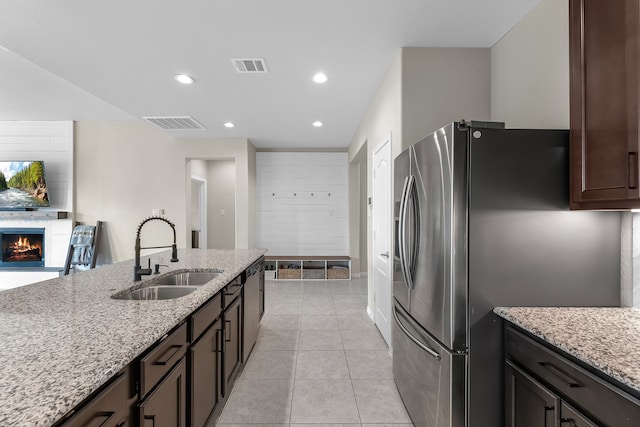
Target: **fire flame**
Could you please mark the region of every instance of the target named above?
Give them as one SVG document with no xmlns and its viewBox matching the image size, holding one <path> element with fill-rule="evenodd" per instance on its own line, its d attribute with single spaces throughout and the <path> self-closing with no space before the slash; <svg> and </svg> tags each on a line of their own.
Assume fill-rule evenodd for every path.
<svg viewBox="0 0 640 427">
<path fill-rule="evenodd" d="M 19 254 L 25 252 L 32 251 L 37 249 L 41 253 L 42 248 L 40 243 L 32 244 L 26 236 L 19 236 L 15 241 L 9 244 L 9 249 L 15 254 Z"/>
</svg>

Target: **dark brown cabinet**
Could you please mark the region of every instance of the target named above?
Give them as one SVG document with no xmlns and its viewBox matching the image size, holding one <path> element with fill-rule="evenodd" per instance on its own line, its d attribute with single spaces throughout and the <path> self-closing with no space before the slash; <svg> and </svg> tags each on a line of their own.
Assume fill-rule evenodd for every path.
<svg viewBox="0 0 640 427">
<path fill-rule="evenodd" d="M 555 427 L 555 423 L 558 416 L 559 402 L 559 398 L 548 390 L 538 382 L 511 363 L 507 362 L 505 374 L 506 382 L 505 386 L 506 394 L 506 400 L 505 404 L 507 408 L 506 419 L 505 425 L 509 427 Z"/>
<path fill-rule="evenodd" d="M 237 297 L 225 308 L 224 315 L 223 333 L 224 337 L 223 350 L 223 385 L 222 392 L 224 397 L 227 397 L 231 390 L 236 374 L 241 362 L 242 352 L 242 310 L 241 297 Z"/>
<path fill-rule="evenodd" d="M 87 404 L 61 425 L 64 427 L 91 427 L 95 426 L 108 427 L 122 427 L 126 426 L 126 419 L 128 411 L 127 404 L 127 377 L 126 373 L 122 373 L 113 380 L 103 391 L 99 393 Z"/>
<path fill-rule="evenodd" d="M 222 398 L 222 358 L 223 352 L 222 339 L 223 333 L 222 306 L 223 295 L 221 291 L 191 315 L 190 321 L 191 327 L 191 346 L 188 353 L 189 357 L 189 426 L 194 427 L 204 427 L 212 413 L 216 410 Z"/>
<path fill-rule="evenodd" d="M 139 363 L 140 375 L 140 396 L 141 400 L 138 406 L 138 422 L 140 427 L 186 427 L 187 404 L 186 399 L 186 387 L 187 381 L 185 356 L 188 344 L 187 335 L 187 322 L 178 326 L 175 330 L 164 337 L 141 358 Z"/>
<path fill-rule="evenodd" d="M 186 415 L 187 411 L 186 398 L 186 369 L 184 357 L 182 358 L 170 372 L 144 400 L 139 405 L 139 427 L 186 427 Z"/>
<path fill-rule="evenodd" d="M 242 353 L 243 351 L 242 361 L 246 363 L 257 339 L 260 319 L 261 299 L 261 291 L 260 270 L 263 262 L 257 262 L 246 270 L 246 281 L 244 285 L 243 304 L 243 312 L 244 316 L 243 323 L 243 340 Z"/>
<path fill-rule="evenodd" d="M 639 137 L 640 61 L 640 9 L 638 0 L 603 1 L 599 0 L 570 0 L 569 6 L 570 26 L 570 116 L 571 140 L 571 209 L 615 209 L 640 207 Z"/>
<path fill-rule="evenodd" d="M 569 427 L 598 427 L 597 425 L 588 419 L 588 417 L 572 407 L 565 402 L 562 402 L 560 409 L 560 426 Z"/>
<path fill-rule="evenodd" d="M 548 345 L 511 326 L 506 326 L 505 337 L 505 418 L 507 426 L 558 426 L 574 427 L 607 425 L 608 426 L 640 426 L 640 400 L 624 390 L 610 379 L 594 374 Z"/>
<path fill-rule="evenodd" d="M 145 396 L 158 382 L 162 377 L 166 375 L 173 366 L 185 355 L 187 347 L 187 324 L 184 323 L 163 339 L 150 350 L 140 361 L 140 395 Z"/>
<path fill-rule="evenodd" d="M 221 387 L 222 325 L 222 319 L 219 318 L 191 347 L 189 351 L 191 385 L 190 386 L 190 403 L 191 427 L 204 427 L 210 415 L 216 408 L 221 398 Z"/>
</svg>

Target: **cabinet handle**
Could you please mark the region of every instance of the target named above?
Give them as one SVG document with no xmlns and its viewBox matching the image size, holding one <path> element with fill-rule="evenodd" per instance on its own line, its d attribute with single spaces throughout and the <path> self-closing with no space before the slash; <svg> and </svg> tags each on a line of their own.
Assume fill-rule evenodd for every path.
<svg viewBox="0 0 640 427">
<path fill-rule="evenodd" d="M 243 285 L 241 284 L 234 284 L 229 286 L 228 285 L 226 292 L 225 290 L 225 295 L 229 296 L 230 295 L 234 295 L 236 291 L 229 292 L 230 289 L 234 287 L 240 287 Z"/>
<path fill-rule="evenodd" d="M 230 336 L 227 340 L 227 331 L 230 331 L 230 327 L 228 328 L 225 327 L 225 342 L 231 342 L 231 338 Z M 228 322 L 228 324 L 231 324 L 231 321 L 229 320 L 225 320 L 225 326 Z"/>
<path fill-rule="evenodd" d="M 155 415 L 145 415 L 144 417 L 144 421 L 145 427 L 149 426 L 151 427 L 155 427 Z M 148 423 L 148 421 L 151 421 L 151 424 Z"/>
<path fill-rule="evenodd" d="M 577 388 L 582 386 L 577 381 L 561 370 L 550 363 L 546 362 L 539 362 L 539 364 L 553 375 L 558 378 L 571 388 Z"/>
<path fill-rule="evenodd" d="M 161 357 L 169 355 L 165 358 L 167 359 L 161 359 L 157 360 L 152 364 L 157 365 L 167 365 L 170 360 L 176 355 L 183 346 L 181 345 L 172 345 L 165 351 Z"/>
<path fill-rule="evenodd" d="M 630 189 L 636 189 L 638 186 L 638 152 L 629 152 L 628 155 L 628 184 Z"/>
<path fill-rule="evenodd" d="M 545 426 L 550 426 L 550 427 L 555 425 L 555 406 L 546 406 L 544 407 L 545 413 Z"/>
<path fill-rule="evenodd" d="M 222 346 L 220 342 L 220 334 L 222 331 L 222 329 L 217 329 L 215 334 L 214 341 L 214 352 L 221 353 L 222 353 Z"/>
<path fill-rule="evenodd" d="M 88 423 L 88 427 L 100 427 L 106 425 L 106 422 L 110 420 L 111 418 L 115 413 L 116 412 L 98 412 L 95 417 L 89 425 Z"/>
</svg>

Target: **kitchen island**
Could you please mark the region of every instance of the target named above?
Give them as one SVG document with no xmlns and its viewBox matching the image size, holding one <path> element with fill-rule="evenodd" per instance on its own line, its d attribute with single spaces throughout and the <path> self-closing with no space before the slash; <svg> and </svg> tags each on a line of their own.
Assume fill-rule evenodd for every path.
<svg viewBox="0 0 640 427">
<path fill-rule="evenodd" d="M 0 349 L 0 426 L 49 426 L 54 424 L 190 315 L 264 254 L 264 249 L 242 250 L 178 250 L 179 261 L 162 268 L 161 276 L 169 271 L 190 270 L 212 270 L 221 271 L 217 277 L 188 295 L 175 299 L 155 301 L 114 300 L 111 296 L 139 284 L 133 281 L 134 262 L 131 260 L 18 288 L 0 292 L 0 331 L 2 338 Z M 143 277 L 143 282 L 154 279 L 153 275 Z"/>
<path fill-rule="evenodd" d="M 532 419 L 536 413 L 540 418 L 537 422 L 549 421 L 548 417 L 556 417 L 560 423 L 572 422 L 576 425 L 639 425 L 640 419 L 640 311 L 633 308 L 599 307 L 496 307 L 493 312 L 508 321 L 505 325 L 505 385 L 506 425 L 519 425 L 525 419 Z"/>
</svg>

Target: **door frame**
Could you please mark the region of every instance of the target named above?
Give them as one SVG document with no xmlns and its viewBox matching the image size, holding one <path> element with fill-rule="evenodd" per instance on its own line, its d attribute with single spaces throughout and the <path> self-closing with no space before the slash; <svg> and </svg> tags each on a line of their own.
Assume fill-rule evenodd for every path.
<svg viewBox="0 0 640 427">
<path fill-rule="evenodd" d="M 383 204 L 374 197 L 372 205 L 372 223 L 373 233 L 371 264 L 372 273 L 373 309 L 373 318 L 375 324 L 375 315 L 378 310 L 378 305 L 379 299 L 376 294 L 376 256 L 376 211 L 379 215 L 380 209 L 386 209 L 388 221 L 386 225 L 387 245 L 386 251 L 389 255 L 388 261 L 387 282 L 386 286 L 388 293 L 389 306 L 386 311 L 388 314 L 388 336 L 381 332 L 391 350 L 392 346 L 391 335 L 392 326 L 392 288 L 393 278 L 392 274 L 393 270 L 393 228 L 391 223 L 393 219 L 393 164 L 391 140 L 391 133 L 388 133 L 383 139 L 383 141 L 372 150 L 371 168 L 372 174 L 372 195 L 376 195 L 376 181 L 382 179 L 386 180 L 389 193 L 388 200 Z M 375 176 L 377 153 L 381 153 L 389 162 L 388 175 L 384 177 Z"/>
<path fill-rule="evenodd" d="M 208 223 L 207 214 L 207 180 L 200 177 L 194 176 L 192 174 L 191 179 L 192 185 L 195 181 L 199 186 L 199 190 L 197 195 L 192 194 L 191 197 L 197 196 L 199 201 L 199 212 L 200 224 L 198 224 L 200 230 L 199 243 L 199 248 L 203 249 L 207 249 L 207 221 Z"/>
</svg>

